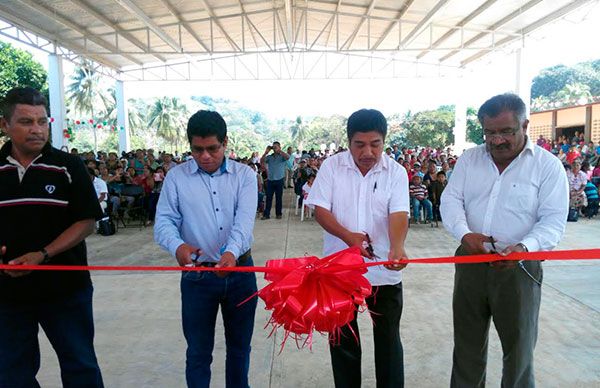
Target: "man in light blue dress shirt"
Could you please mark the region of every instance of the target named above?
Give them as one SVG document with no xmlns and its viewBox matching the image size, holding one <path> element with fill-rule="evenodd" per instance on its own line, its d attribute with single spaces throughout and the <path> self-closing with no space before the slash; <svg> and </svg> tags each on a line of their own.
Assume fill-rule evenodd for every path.
<svg viewBox="0 0 600 388">
<path fill-rule="evenodd" d="M 255 172 L 247 166 L 226 158 L 227 134 L 226 123 L 217 112 L 199 111 L 190 118 L 187 128 L 193 159 L 169 170 L 163 185 L 158 205 L 154 232 L 156 242 L 176 257 L 180 266 L 201 266 L 212 267 L 253 266 L 250 250 L 253 239 L 253 231 L 257 201 L 257 181 Z M 254 273 L 229 272 L 182 272 L 181 282 L 183 330 L 188 345 L 186 355 L 186 380 L 189 387 L 209 387 L 216 317 L 220 305 L 223 318 L 226 342 L 226 387 L 248 387 L 248 375 L 250 355 L 250 346 L 257 302 L 255 298 L 237 306 L 257 291 L 256 277 Z"/>
</svg>

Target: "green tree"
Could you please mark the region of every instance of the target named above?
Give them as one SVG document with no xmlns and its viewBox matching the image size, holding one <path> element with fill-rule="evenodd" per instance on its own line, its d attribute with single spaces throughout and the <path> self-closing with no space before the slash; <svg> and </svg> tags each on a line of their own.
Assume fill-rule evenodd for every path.
<svg viewBox="0 0 600 388">
<path fill-rule="evenodd" d="M 453 133 L 454 121 L 454 111 L 449 109 L 451 107 L 443 106 L 435 110 L 431 110 L 419 112 L 413 115 L 407 116 L 403 124 L 407 146 L 421 146 L 444 147 L 453 143 L 454 139 Z"/>
<path fill-rule="evenodd" d="M 41 64 L 34 60 L 31 54 L 27 52 L 14 47 L 8 43 L 0 42 L 0 100 L 4 99 L 8 91 L 15 87 L 29 86 L 38 90 L 48 98 L 47 73 Z M 0 143 L 5 135 L 1 130 L 0 132 Z"/>
<path fill-rule="evenodd" d="M 482 125 L 481 127 L 477 117 L 477 110 L 472 107 L 467 107 L 467 122 L 466 124 L 467 128 L 466 132 L 467 136 L 467 141 L 480 145 L 484 142 Z"/>
<path fill-rule="evenodd" d="M 180 142 L 184 141 L 183 129 L 188 115 L 188 111 L 186 105 L 182 104 L 179 98 L 175 97 L 164 97 L 160 98 L 156 98 L 150 110 L 148 125 L 156 130 L 156 135 L 165 140 L 170 144 L 172 149 L 179 150 L 179 146 Z"/>
<path fill-rule="evenodd" d="M 0 42 L 0 99 L 4 99 L 7 92 L 14 87 L 23 86 L 30 86 L 38 90 L 47 96 L 48 91 L 47 78 L 47 73 L 41 64 L 35 61 L 30 53 L 16 48 L 8 43 Z"/>
<path fill-rule="evenodd" d="M 67 96 L 68 104 L 73 111 L 81 115 L 85 115 L 89 114 L 94 121 L 103 121 L 107 114 L 114 109 L 114 100 L 111 105 L 110 96 L 101 85 L 102 79 L 100 74 L 94 70 L 91 63 L 87 62 L 83 62 L 81 66 L 77 67 L 71 78 L 71 82 L 67 88 Z M 94 151 L 98 152 L 98 139 L 96 126 L 92 125 L 94 141 Z"/>
</svg>

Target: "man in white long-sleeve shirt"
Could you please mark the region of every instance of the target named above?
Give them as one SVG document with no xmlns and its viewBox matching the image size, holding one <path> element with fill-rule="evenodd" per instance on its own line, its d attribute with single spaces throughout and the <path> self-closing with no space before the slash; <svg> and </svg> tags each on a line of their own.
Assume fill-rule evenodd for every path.
<svg viewBox="0 0 600 388">
<path fill-rule="evenodd" d="M 564 168 L 557 158 L 531 142 L 527 135 L 526 104 L 515 94 L 504 94 L 493 97 L 480 107 L 478 118 L 483 127 L 485 143 L 467 151 L 459 158 L 449 182 L 441 197 L 441 212 L 444 226 L 460 243 L 456 256 L 495 252 L 505 257 L 512 252 L 552 250 L 559 242 L 566 226 L 569 190 Z M 485 385 L 489 322 L 492 317 L 503 348 L 503 364 L 502 387 L 534 387 L 533 353 L 537 337 L 542 277 L 541 263 L 536 261 L 502 261 L 492 264 L 456 264 L 453 298 L 454 348 L 451 387 L 481 387 Z"/>
</svg>

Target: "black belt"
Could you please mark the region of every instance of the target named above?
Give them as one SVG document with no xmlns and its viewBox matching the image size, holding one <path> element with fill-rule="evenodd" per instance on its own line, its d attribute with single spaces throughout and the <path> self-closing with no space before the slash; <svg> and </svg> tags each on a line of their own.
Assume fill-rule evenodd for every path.
<svg viewBox="0 0 600 388">
<path fill-rule="evenodd" d="M 251 250 L 248 250 L 248 251 L 244 253 L 237 259 L 236 264 L 238 266 L 242 266 L 246 264 L 251 257 Z M 219 263 L 217 262 L 202 262 L 197 264 L 197 266 L 208 267 L 214 267 Z"/>
</svg>

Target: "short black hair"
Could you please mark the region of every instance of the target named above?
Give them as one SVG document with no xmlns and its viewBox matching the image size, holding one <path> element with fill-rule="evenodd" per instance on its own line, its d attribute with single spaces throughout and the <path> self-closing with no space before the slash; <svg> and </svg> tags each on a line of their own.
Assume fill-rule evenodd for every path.
<svg viewBox="0 0 600 388">
<path fill-rule="evenodd" d="M 42 105 L 47 109 L 47 100 L 37 89 L 30 87 L 17 87 L 9 90 L 1 104 L 2 116 L 9 122 L 17 104 L 21 104 L 37 106 Z"/>
<path fill-rule="evenodd" d="M 380 111 L 373 109 L 362 109 L 355 112 L 348 118 L 347 127 L 347 134 L 349 141 L 358 132 L 364 133 L 374 131 L 380 133 L 385 140 L 387 132 L 387 121 L 384 115 Z"/>
<path fill-rule="evenodd" d="M 443 170 L 438 172 L 437 171 L 437 176 L 444 175 L 442 176 L 446 176 L 446 174 Z"/>
<path fill-rule="evenodd" d="M 204 138 L 212 136 L 216 136 L 218 141 L 222 143 L 225 139 L 227 135 L 227 126 L 222 116 L 217 112 L 204 110 L 200 110 L 190 117 L 187 126 L 187 135 L 190 145 L 194 136 L 198 136 Z"/>
<path fill-rule="evenodd" d="M 277 145 L 281 146 L 280 142 L 279 141 L 275 141 L 274 140 L 273 145 L 277 144 Z"/>
<path fill-rule="evenodd" d="M 520 125 L 526 120 L 526 108 L 525 104 L 521 98 L 515 94 L 511 93 L 505 93 L 503 94 L 497 95 L 489 99 L 480 106 L 478 113 L 478 119 L 482 126 L 485 117 L 494 118 L 506 111 L 512 111 Z"/>
</svg>

